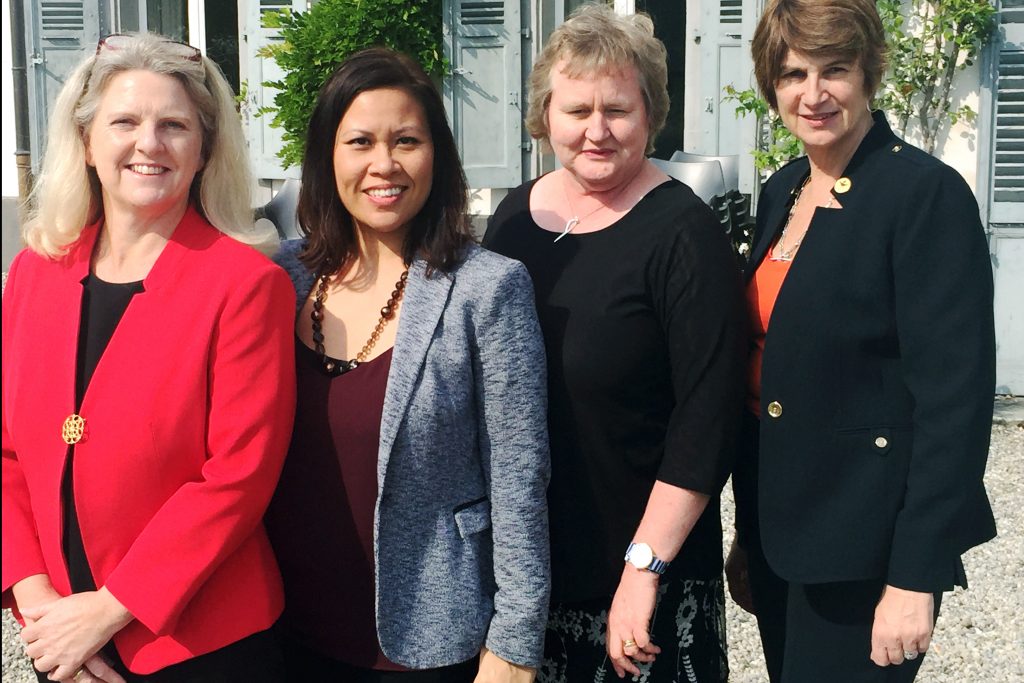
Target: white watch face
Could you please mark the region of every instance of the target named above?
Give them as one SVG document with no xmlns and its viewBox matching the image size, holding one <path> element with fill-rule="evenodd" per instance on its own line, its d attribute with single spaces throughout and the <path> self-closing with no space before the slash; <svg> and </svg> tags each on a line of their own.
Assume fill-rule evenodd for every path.
<svg viewBox="0 0 1024 683">
<path fill-rule="evenodd" d="M 635 543 L 629 553 L 629 562 L 639 569 L 647 569 L 653 561 L 654 555 L 650 546 L 645 543 Z"/>
</svg>

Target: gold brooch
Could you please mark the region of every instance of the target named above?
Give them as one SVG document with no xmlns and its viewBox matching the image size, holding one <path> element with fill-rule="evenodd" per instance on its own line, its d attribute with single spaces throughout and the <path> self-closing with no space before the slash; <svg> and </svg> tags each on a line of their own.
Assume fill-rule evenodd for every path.
<svg viewBox="0 0 1024 683">
<path fill-rule="evenodd" d="M 66 444 L 71 445 L 78 443 L 84 434 L 85 420 L 80 415 L 72 414 L 65 419 L 62 428 L 62 437 Z"/>
<path fill-rule="evenodd" d="M 852 181 L 846 177 L 842 177 L 837 179 L 834 185 L 834 189 L 836 193 L 843 194 L 849 191 L 852 186 Z"/>
</svg>

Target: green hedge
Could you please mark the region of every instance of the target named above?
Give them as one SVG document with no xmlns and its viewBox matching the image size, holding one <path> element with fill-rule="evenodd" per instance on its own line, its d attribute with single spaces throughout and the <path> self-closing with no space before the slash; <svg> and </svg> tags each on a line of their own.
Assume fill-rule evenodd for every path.
<svg viewBox="0 0 1024 683">
<path fill-rule="evenodd" d="M 404 52 L 419 62 L 429 74 L 440 77 L 446 68 L 442 47 L 442 15 L 441 0 L 320 0 L 304 13 L 281 12 L 264 14 L 264 26 L 280 29 L 284 42 L 273 44 L 260 52 L 260 56 L 274 59 L 284 71 L 284 79 L 263 83 L 278 90 L 272 107 L 261 108 L 260 115 L 273 115 L 272 126 L 283 129 L 284 148 L 278 154 L 286 166 L 301 165 L 308 125 L 320 88 L 341 61 L 360 49 L 382 45 Z"/>
</svg>

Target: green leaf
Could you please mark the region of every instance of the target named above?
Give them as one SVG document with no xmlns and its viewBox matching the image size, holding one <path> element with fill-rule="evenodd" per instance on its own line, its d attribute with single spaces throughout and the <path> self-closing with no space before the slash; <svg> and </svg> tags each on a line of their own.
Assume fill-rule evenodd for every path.
<svg viewBox="0 0 1024 683">
<path fill-rule="evenodd" d="M 283 129 L 284 146 L 278 156 L 286 166 L 301 164 L 309 121 L 320 88 L 340 62 L 356 51 L 377 44 L 382 44 L 404 52 L 420 62 L 429 75 L 441 77 L 449 67 L 443 56 L 443 32 L 441 0 L 319 0 L 306 12 L 284 11 L 264 14 L 264 26 L 279 28 L 284 41 L 260 52 L 259 57 L 275 60 L 284 73 L 280 80 L 263 84 L 277 89 L 272 107 L 265 107 L 265 114 L 274 113 L 273 125 Z"/>
</svg>

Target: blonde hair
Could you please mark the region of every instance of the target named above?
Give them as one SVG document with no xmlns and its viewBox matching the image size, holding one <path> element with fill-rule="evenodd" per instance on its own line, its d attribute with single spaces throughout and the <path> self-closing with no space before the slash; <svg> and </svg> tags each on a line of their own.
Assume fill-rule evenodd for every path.
<svg viewBox="0 0 1024 683">
<path fill-rule="evenodd" d="M 547 44 L 535 64 L 530 75 L 526 127 L 531 136 L 549 146 L 549 132 L 547 124 L 547 111 L 552 96 L 551 71 L 562 59 L 566 61 L 566 74 L 575 78 L 585 75 L 594 75 L 631 67 L 635 67 L 644 102 L 648 126 L 647 155 L 654 151 L 654 140 L 665 124 L 670 102 L 667 87 L 667 53 L 663 43 L 654 36 L 653 21 L 645 14 L 619 15 L 609 6 L 602 4 L 583 5 L 563 24 L 552 33 Z"/>
<path fill-rule="evenodd" d="M 204 56 L 195 61 L 182 56 L 181 46 L 157 34 L 139 33 L 82 61 L 68 77 L 55 102 L 49 123 L 47 145 L 40 174 L 29 200 L 29 214 L 22 233 L 26 243 L 34 252 L 58 258 L 77 240 L 85 226 L 101 218 L 103 208 L 100 182 L 94 170 L 86 162 L 85 138 L 112 77 L 127 71 L 142 70 L 174 77 L 183 85 L 198 113 L 203 133 L 203 167 L 192 183 L 190 202 L 211 224 L 226 235 L 268 253 L 279 244 L 275 231 L 258 231 L 254 225 L 251 198 L 252 182 L 244 136 L 231 89 L 217 65 Z"/>
</svg>

